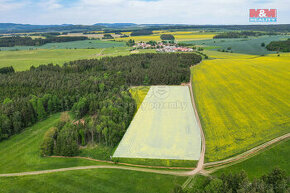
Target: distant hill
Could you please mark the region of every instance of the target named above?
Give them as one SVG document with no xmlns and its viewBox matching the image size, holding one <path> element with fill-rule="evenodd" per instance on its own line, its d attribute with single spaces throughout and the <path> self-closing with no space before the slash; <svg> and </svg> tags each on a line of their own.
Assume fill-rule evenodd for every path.
<svg viewBox="0 0 290 193">
<path fill-rule="evenodd" d="M 24 32 L 22 33 L 33 32 L 42 32 L 61 31 L 69 31 L 76 32 L 81 31 L 96 30 L 100 30 L 105 27 L 101 26 L 85 25 L 81 25 L 65 24 L 59 25 L 37 25 L 25 24 L 5 23 L 0 23 L 0 33 L 17 33 Z"/>
<path fill-rule="evenodd" d="M 119 28 L 130 27 L 134 27 L 138 26 L 138 24 L 132 23 L 97 23 L 93 25 L 98 26 L 102 26 L 112 28 Z"/>
<path fill-rule="evenodd" d="M 38 25 L 24 24 L 8 23 L 0 23 L 0 30 L 5 30 L 3 29 L 10 30 L 27 29 L 39 29 L 55 27 L 62 26 L 66 26 L 66 24 L 62 25 Z"/>
<path fill-rule="evenodd" d="M 227 30 L 237 30 L 260 31 L 283 32 L 290 32 L 290 24 L 261 25 L 198 25 L 176 24 L 146 24 L 124 23 L 97 23 L 93 25 L 75 25 L 71 24 L 53 25 L 35 25 L 27 24 L 5 23 L 0 23 L 0 33 L 12 33 L 43 32 L 53 32 L 57 31 L 68 32 L 74 32 L 95 31 L 104 30 L 108 32 L 127 31 L 134 31 L 142 29 L 153 30 L 183 29 L 187 29 L 216 30 L 220 31 Z"/>
</svg>

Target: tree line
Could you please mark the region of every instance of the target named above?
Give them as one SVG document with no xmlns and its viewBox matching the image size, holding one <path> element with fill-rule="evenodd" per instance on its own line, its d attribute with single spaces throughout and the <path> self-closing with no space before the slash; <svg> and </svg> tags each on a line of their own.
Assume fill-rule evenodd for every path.
<svg viewBox="0 0 290 193">
<path fill-rule="evenodd" d="M 137 36 L 148 35 L 152 35 L 153 34 L 152 30 L 151 30 L 143 29 L 145 30 L 140 30 L 132 31 L 131 36 Z"/>
<path fill-rule="evenodd" d="M 43 45 L 47 43 L 54 43 L 65 42 L 74 41 L 85 40 L 89 39 L 87 37 L 79 36 L 72 36 L 74 37 L 68 36 L 59 36 L 61 37 L 55 36 L 47 36 L 47 38 L 39 38 L 33 39 L 30 37 L 23 37 L 17 36 L 13 36 L 11 37 L 4 37 L 0 38 L 0 47 L 4 47 L 23 46 L 39 46 Z"/>
<path fill-rule="evenodd" d="M 282 41 L 273 41 L 269 43 L 266 47 L 267 49 L 271 51 L 275 51 L 280 52 L 278 51 L 285 52 L 290 52 L 290 37 L 288 40 Z"/>
<path fill-rule="evenodd" d="M 171 34 L 163 34 L 160 36 L 161 40 L 175 40 L 175 37 Z"/>
<path fill-rule="evenodd" d="M 249 31 L 242 31 L 240 32 L 225 32 L 218 34 L 213 37 L 214 39 L 227 38 L 247 38 L 249 36 L 254 36 L 271 35 L 277 35 L 277 33 L 275 32 L 265 32 Z"/>
<path fill-rule="evenodd" d="M 38 67 L 33 67 L 28 71 L 4 74 L 0 74 L 0 141 L 20 132 L 25 128 L 46 117 L 53 113 L 71 110 L 76 120 L 82 120 L 77 123 L 68 122 L 56 128 L 53 135 L 56 145 L 53 149 L 53 152 L 59 155 L 72 155 L 74 151 L 68 151 L 67 149 L 74 149 L 72 144 L 85 145 L 90 142 L 103 144 L 109 146 L 115 146 L 120 141 L 131 121 L 136 109 L 136 105 L 127 88 L 132 85 L 155 84 L 179 84 L 183 82 L 188 82 L 190 74 L 189 66 L 196 64 L 201 60 L 200 56 L 193 54 L 185 53 L 183 54 L 140 54 L 110 58 L 110 57 L 100 59 L 82 60 L 66 63 L 61 67 L 57 65 L 42 65 Z M 68 148 L 65 150 L 61 149 L 58 144 L 63 144 Z M 62 140 L 73 141 L 76 143 L 66 143 Z M 44 155 L 47 150 L 48 147 L 43 149 Z M 69 134 L 74 132 L 76 136 Z"/>
<path fill-rule="evenodd" d="M 14 69 L 11 65 L 10 67 L 6 67 L 0 68 L 0 74 L 4 74 L 13 73 L 16 71 Z"/>
<path fill-rule="evenodd" d="M 188 190 L 182 190 L 181 186 L 176 186 L 173 193 L 286 193 L 290 191 L 289 184 L 289 177 L 285 171 L 278 168 L 275 168 L 269 173 L 257 179 L 255 179 L 251 182 L 248 178 L 246 172 L 242 171 L 239 173 L 233 174 L 231 173 L 227 174 L 223 174 L 217 177 L 208 178 L 200 183 L 201 184 L 196 184 Z"/>
</svg>

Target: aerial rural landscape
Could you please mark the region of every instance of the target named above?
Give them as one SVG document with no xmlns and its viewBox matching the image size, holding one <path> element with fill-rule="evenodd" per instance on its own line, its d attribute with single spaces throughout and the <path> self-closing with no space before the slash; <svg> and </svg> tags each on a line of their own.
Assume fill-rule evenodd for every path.
<svg viewBox="0 0 290 193">
<path fill-rule="evenodd" d="M 0 90 L 0 193 L 70 193 L 82 192 L 103 193 L 290 193 L 290 39 L 289 8 L 279 1 L 271 2 L 282 10 L 276 23 L 277 9 L 253 10 L 244 3 L 250 21 L 257 19 L 254 23 L 231 20 L 217 20 L 224 17 L 212 12 L 212 20 L 191 20 L 176 15 L 176 19 L 162 12 L 167 1 L 166 10 L 179 3 L 165 0 L 150 1 L 132 0 L 127 4 L 122 0 L 110 5 L 120 19 L 107 15 L 108 5 L 102 1 L 72 1 L 71 5 L 63 1 L 48 1 L 45 5 L 35 4 L 21 4 L 22 1 L 0 1 Z M 134 10 L 127 13 L 126 8 L 136 8 L 147 5 L 160 12 L 145 18 Z M 187 2 L 181 0 L 180 5 L 173 13 L 182 13 L 181 6 L 190 17 L 197 16 L 186 9 Z M 93 10 L 103 11 L 105 20 L 99 18 L 93 23 L 98 15 Z M 261 24 L 261 13 L 271 15 Z M 92 11 L 91 16 L 77 8 L 82 7 Z M 18 16 L 25 12 L 29 15 L 26 19 Z M 135 20 L 130 19 L 132 15 L 136 16 Z M 233 10 L 239 10 L 235 4 Z M 135 21 L 130 24 L 123 21 Z M 230 9 L 230 4 L 223 10 Z M 199 4 L 202 8 L 205 2 Z M 144 13 L 149 11 L 144 7 Z M 59 12 L 62 8 L 65 13 Z"/>
</svg>

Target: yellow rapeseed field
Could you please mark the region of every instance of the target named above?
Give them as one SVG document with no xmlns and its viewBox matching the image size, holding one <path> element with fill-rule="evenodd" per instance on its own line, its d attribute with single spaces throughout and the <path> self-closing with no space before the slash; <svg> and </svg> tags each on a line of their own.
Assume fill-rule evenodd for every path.
<svg viewBox="0 0 290 193">
<path fill-rule="evenodd" d="M 132 39 L 136 42 L 144 41 L 145 42 L 152 40 L 155 41 L 161 41 L 160 36 L 158 35 L 145 35 L 143 36 L 133 36 L 122 38 L 115 38 L 115 40 L 120 41 L 127 41 L 131 39 Z"/>
<path fill-rule="evenodd" d="M 210 52 L 208 56 L 221 59 L 206 60 L 192 68 L 193 88 L 198 110 L 205 133 L 206 141 L 206 161 L 210 162 L 224 159 L 243 152 L 256 146 L 286 133 L 290 132 L 290 54 L 282 53 L 279 58 L 276 54 L 265 56 L 260 56 L 233 54 L 231 58 L 226 58 L 225 55 L 232 55 L 228 53 Z"/>
<path fill-rule="evenodd" d="M 122 38 L 115 38 L 115 40 L 122 41 L 127 41 L 130 39 L 132 39 L 136 41 L 137 42 L 143 41 L 146 42 L 151 40 L 156 41 L 161 41 L 160 36 L 162 34 L 170 34 L 174 35 L 176 40 L 180 41 L 191 40 L 197 40 L 208 39 L 212 39 L 215 34 L 207 33 L 201 33 L 194 31 L 181 31 L 173 32 L 159 31 L 155 31 L 154 30 L 153 35 L 135 36 L 128 37 Z"/>
</svg>

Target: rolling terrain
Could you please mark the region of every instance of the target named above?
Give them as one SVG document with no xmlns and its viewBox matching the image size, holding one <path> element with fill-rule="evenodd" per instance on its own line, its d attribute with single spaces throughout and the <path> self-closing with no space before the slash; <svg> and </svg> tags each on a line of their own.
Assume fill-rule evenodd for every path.
<svg viewBox="0 0 290 193">
<path fill-rule="evenodd" d="M 190 41 L 186 41 L 183 43 L 191 43 L 193 44 L 205 46 L 205 48 L 210 47 L 207 49 L 214 50 L 226 50 L 229 48 L 231 49 L 227 51 L 232 51 L 235 53 L 247 54 L 256 55 L 263 55 L 275 53 L 277 53 L 273 51 L 269 51 L 264 47 L 261 46 L 262 43 L 266 44 L 266 45 L 273 41 L 281 40 L 289 38 L 290 36 L 281 35 L 278 35 L 274 36 L 263 36 L 259 37 L 239 38 L 215 39 L 202 40 Z"/>
<path fill-rule="evenodd" d="M 222 173 L 237 173 L 244 169 L 252 180 L 272 171 L 277 166 L 289 173 L 289 124 L 290 94 L 289 90 L 290 80 L 290 53 L 272 54 L 263 47 L 260 43 L 268 43 L 273 40 L 282 39 L 287 36 L 267 36 L 243 39 L 212 39 L 215 32 L 154 30 L 153 35 L 118 38 L 118 41 L 126 41 L 130 39 L 137 41 L 160 40 L 160 34 L 173 34 L 178 42 L 192 43 L 204 48 L 203 54 L 204 60 L 191 67 L 191 77 L 189 82 L 189 68 L 184 66 L 187 57 L 182 60 L 182 54 L 177 57 L 178 65 L 174 62 L 168 67 L 171 60 L 152 60 L 154 54 L 141 58 L 129 58 L 124 62 L 119 64 L 124 58 L 120 57 L 115 59 L 107 58 L 102 60 L 104 68 L 100 68 L 100 63 L 87 60 L 71 62 L 72 68 L 65 70 L 81 69 L 75 73 L 82 76 L 94 70 L 104 71 L 104 75 L 99 77 L 92 75 L 84 85 L 91 81 L 100 86 L 90 90 L 116 90 L 116 88 L 109 88 L 107 83 L 101 84 L 95 80 L 107 80 L 109 70 L 117 72 L 111 76 L 117 77 L 124 72 L 129 87 L 119 86 L 121 93 L 128 92 L 127 97 L 135 100 L 133 113 L 134 117 L 129 127 L 126 127 L 116 146 L 98 143 L 93 140 L 82 144 L 81 137 L 91 139 L 90 131 L 102 133 L 107 141 L 106 129 L 112 127 L 112 134 L 120 128 L 108 124 L 117 113 L 123 121 L 122 113 L 113 109 L 120 98 L 117 96 L 107 103 L 103 103 L 109 93 L 95 100 L 97 104 L 84 108 L 92 109 L 97 106 L 104 106 L 99 112 L 85 114 L 77 118 L 72 109 L 68 114 L 79 120 L 68 126 L 77 129 L 79 154 L 74 157 L 58 156 L 42 156 L 41 147 L 45 133 L 58 124 L 62 113 L 53 114 L 9 138 L 0 142 L 0 193 L 13 192 L 130 192 L 178 192 L 176 187 L 181 187 L 186 190 L 204 183 L 208 178 L 221 176 Z M 156 53 L 153 49 L 133 50 L 123 42 L 92 40 L 48 44 L 38 47 L 24 47 L 0 48 L 0 67 L 13 66 L 17 72 L 27 70 L 32 66 L 51 63 L 62 65 L 67 62 L 75 60 L 129 55 L 136 53 Z M 234 53 L 217 51 L 217 49 L 227 49 L 229 46 Z M 89 121 L 90 118 L 103 119 L 102 123 Z M 96 130 L 101 123 L 104 128 L 102 132 Z M 76 125 L 83 121 L 84 128 L 80 129 Z M 81 112 L 83 103 L 78 102 Z M 287 136 L 281 140 L 275 140 L 282 136 Z M 157 85 L 163 85 L 161 89 L 157 89 Z M 166 67 L 167 71 L 158 71 Z M 95 139 L 101 135 L 95 133 Z M 132 32 L 122 32 L 128 35 Z M 104 112 L 106 116 L 100 117 Z"/>
<path fill-rule="evenodd" d="M 47 64 L 51 63 L 61 65 L 65 64 L 64 63 L 76 60 L 85 59 L 99 58 L 109 56 L 127 55 L 132 54 L 129 47 L 113 47 L 111 48 L 107 48 L 85 49 L 47 49 L 31 50 L 9 51 L 0 51 L 0 67 L 13 66 L 16 71 L 21 71 L 28 70 L 32 66 L 36 67 L 42 64 Z M 142 53 L 155 52 L 155 50 L 151 50 L 147 49 L 148 50 L 141 50 L 135 53 Z"/>
<path fill-rule="evenodd" d="M 126 46 L 124 42 L 107 41 L 95 40 L 84 40 L 80 41 L 76 41 L 57 43 L 48 43 L 41 46 L 24 46 L 4 47 L 0 47 L 0 50 L 3 51 L 12 51 L 25 50 L 44 49 L 90 49 L 103 48 L 122 47 Z"/>
<path fill-rule="evenodd" d="M 47 119 L 39 122 L 23 131 L 23 132 L 12 137 L 11 138 L 0 143 L 0 174 L 7 173 L 24 172 L 41 170 L 63 168 L 68 167 L 90 165 L 95 165 L 99 163 L 97 162 L 86 160 L 70 158 L 58 158 L 42 157 L 40 151 L 40 147 L 43 140 L 44 133 L 51 127 L 55 125 L 58 121 L 60 117 L 60 113 L 53 115 Z M 103 164 L 102 162 L 98 164 Z"/>
</svg>

